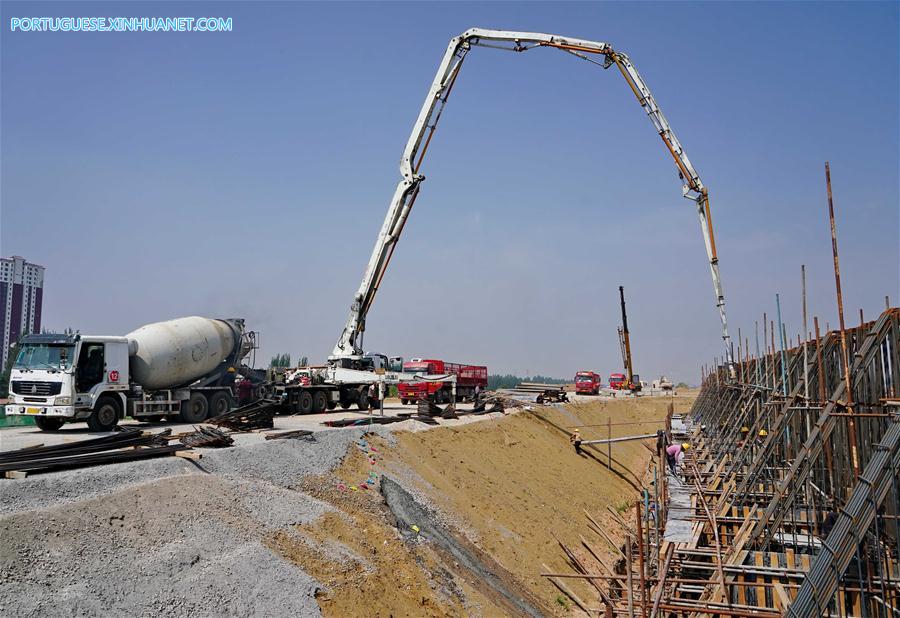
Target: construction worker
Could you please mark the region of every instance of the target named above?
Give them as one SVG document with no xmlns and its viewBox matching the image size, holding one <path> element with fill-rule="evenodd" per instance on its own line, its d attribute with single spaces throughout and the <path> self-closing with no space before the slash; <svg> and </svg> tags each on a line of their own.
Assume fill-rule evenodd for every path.
<svg viewBox="0 0 900 618">
<path fill-rule="evenodd" d="M 762 445 L 765 441 L 768 434 L 767 430 L 763 429 L 761 429 L 758 434 L 757 443 L 758 445 Z"/>
<path fill-rule="evenodd" d="M 374 383 L 369 386 L 367 393 L 368 407 L 369 414 L 373 413 L 374 409 L 379 406 L 378 397 L 378 389 Z"/>
<path fill-rule="evenodd" d="M 476 407 L 479 403 L 480 396 L 481 392 L 481 388 L 480 385 L 476 384 L 474 391 L 474 404 Z"/>
<path fill-rule="evenodd" d="M 747 436 L 749 433 L 749 427 L 743 425 L 740 430 L 740 439 L 738 442 L 738 446 L 743 446 L 746 442 Z"/>
<path fill-rule="evenodd" d="M 581 447 L 582 439 L 580 435 L 579 429 L 576 428 L 570 436 L 570 442 L 574 447 L 576 454 L 580 455 L 582 454 Z"/>
<path fill-rule="evenodd" d="M 656 443 L 657 455 L 662 456 L 669 444 L 668 438 L 664 430 L 660 429 L 661 430 L 657 430 L 657 438 Z"/>
<path fill-rule="evenodd" d="M 673 444 L 667 447 L 666 452 L 667 458 L 667 462 L 671 471 L 674 476 L 678 476 L 677 471 L 677 467 L 683 460 L 685 452 L 690 449 L 690 445 L 686 442 L 681 444 Z"/>
<path fill-rule="evenodd" d="M 238 403 L 239 406 L 243 406 L 251 403 L 253 387 L 252 382 L 245 376 L 237 383 Z"/>
</svg>

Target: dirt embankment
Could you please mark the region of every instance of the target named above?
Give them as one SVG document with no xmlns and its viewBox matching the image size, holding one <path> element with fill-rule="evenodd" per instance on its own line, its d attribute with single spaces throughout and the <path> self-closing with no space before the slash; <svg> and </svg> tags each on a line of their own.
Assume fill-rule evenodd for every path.
<svg viewBox="0 0 900 618">
<path fill-rule="evenodd" d="M 621 544 L 624 535 L 605 508 L 608 504 L 623 511 L 634 505 L 651 453 L 641 442 L 618 443 L 612 447 L 613 470 L 607 470 L 606 448 L 589 448 L 579 457 L 568 441 L 569 431 L 578 426 L 585 440 L 606 437 L 610 420 L 612 437 L 652 433 L 660 426 L 671 401 L 677 412 L 686 411 L 694 398 L 692 394 L 671 399 L 655 398 L 574 404 L 561 408 L 541 407 L 499 419 L 450 428 L 396 433 L 393 447 L 378 437 L 369 437 L 368 448 L 375 447 L 375 455 L 352 454 L 335 474 L 346 482 L 347 489 L 319 498 L 352 515 L 355 523 L 349 530 L 319 522 L 301 529 L 306 538 L 299 550 L 294 542 L 278 546 L 282 554 L 310 570 L 309 543 L 338 540 L 368 555 L 360 545 L 372 534 L 376 540 L 390 537 L 389 528 L 397 523 L 385 509 L 381 496 L 358 487 L 371 471 L 396 479 L 421 502 L 437 507 L 436 522 L 455 532 L 461 543 L 469 544 L 490 570 L 492 564 L 503 586 L 546 613 L 567 614 L 569 602 L 541 575 L 542 563 L 561 568 L 565 561 L 554 536 L 570 546 L 579 545 L 579 535 L 589 536 L 584 509 L 604 525 L 615 542 Z M 367 572 L 360 566 L 353 577 L 330 577 L 314 568 L 309 572 L 318 579 L 326 578 L 333 591 L 318 600 L 327 615 L 352 615 L 358 602 L 380 596 L 371 615 L 442 614 L 510 615 L 517 612 L 480 577 L 430 542 L 403 546 L 400 555 L 375 554 Z M 610 563 L 615 561 L 615 550 L 602 540 L 593 543 Z M 441 608 L 435 590 L 454 602 Z M 595 598 L 586 587 L 571 583 L 588 598 Z M 399 526 L 409 534 L 408 522 Z"/>
</svg>

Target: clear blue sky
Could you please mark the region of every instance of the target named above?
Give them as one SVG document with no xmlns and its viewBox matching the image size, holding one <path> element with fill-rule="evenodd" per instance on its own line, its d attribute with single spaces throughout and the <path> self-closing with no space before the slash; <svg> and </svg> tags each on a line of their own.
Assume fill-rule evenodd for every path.
<svg viewBox="0 0 900 618">
<path fill-rule="evenodd" d="M 609 42 L 631 55 L 710 190 L 730 321 L 746 335 L 780 291 L 789 334 L 800 332 L 800 263 L 808 264 L 811 311 L 832 325 L 837 323 L 822 163 L 831 160 L 847 311 L 854 324 L 861 306 L 869 318 L 900 297 L 898 114 L 898 3 L 414 3 L 2 3 L 2 237 L 2 254 L 19 254 L 46 266 L 45 324 L 118 335 L 147 322 L 184 315 L 241 316 L 262 333 L 263 357 L 282 351 L 323 361 L 338 337 L 398 176 L 397 161 L 448 39 L 472 26 L 549 32 Z M 489 364 L 490 371 L 569 376 L 581 368 L 608 373 L 619 368 L 617 285 L 625 284 L 636 367 L 642 375 L 697 381 L 700 364 L 721 353 L 718 322 L 698 223 L 690 202 L 681 198 L 676 169 L 621 76 L 551 49 L 519 55 L 475 48 L 466 62 L 424 166 L 426 181 L 369 319 L 366 347 L 386 353 Z M 10 16 L 231 16 L 232 33 L 10 33 Z"/>
</svg>

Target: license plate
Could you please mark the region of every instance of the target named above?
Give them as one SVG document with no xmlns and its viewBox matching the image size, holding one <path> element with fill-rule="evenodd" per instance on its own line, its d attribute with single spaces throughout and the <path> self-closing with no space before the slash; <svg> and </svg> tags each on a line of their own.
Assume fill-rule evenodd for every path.
<svg viewBox="0 0 900 618">
<path fill-rule="evenodd" d="M 27 407 L 25 410 L 26 414 L 40 414 L 40 408 L 32 407 Z"/>
</svg>

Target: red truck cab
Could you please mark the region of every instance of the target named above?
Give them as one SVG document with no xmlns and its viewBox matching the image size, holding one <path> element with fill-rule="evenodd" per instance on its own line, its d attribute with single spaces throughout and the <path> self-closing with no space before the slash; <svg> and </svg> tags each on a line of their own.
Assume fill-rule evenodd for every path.
<svg viewBox="0 0 900 618">
<path fill-rule="evenodd" d="M 456 401 L 474 400 L 476 385 L 483 390 L 487 387 L 487 367 L 450 363 L 435 359 L 413 359 L 403 364 L 403 373 L 413 373 L 427 375 L 439 375 L 452 374 L 457 376 L 456 395 Z M 452 395 L 452 387 L 450 383 L 422 381 L 424 382 L 403 382 L 398 385 L 399 395 L 403 404 L 415 403 L 420 399 L 427 399 L 436 403 L 447 403 L 451 401 Z"/>
<path fill-rule="evenodd" d="M 614 373 L 610 375 L 609 384 L 610 388 L 619 390 L 626 389 L 626 376 L 621 373 Z"/>
<path fill-rule="evenodd" d="M 601 387 L 601 376 L 595 372 L 589 371 L 580 371 L 576 373 L 575 380 L 575 388 L 576 394 L 598 395 Z"/>
</svg>

